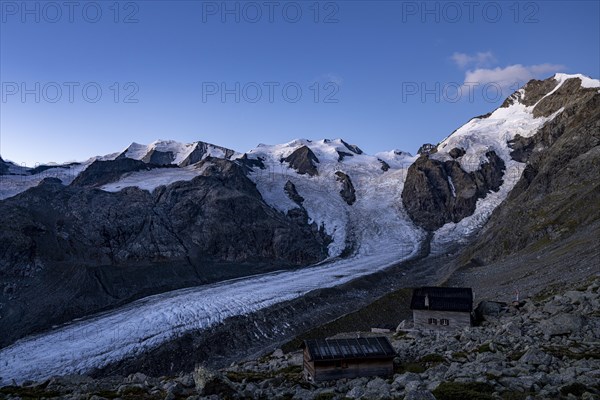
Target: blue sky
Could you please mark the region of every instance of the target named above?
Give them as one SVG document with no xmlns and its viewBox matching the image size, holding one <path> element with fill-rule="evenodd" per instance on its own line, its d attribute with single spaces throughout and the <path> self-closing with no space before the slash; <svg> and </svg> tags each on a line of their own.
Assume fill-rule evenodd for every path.
<svg viewBox="0 0 600 400">
<path fill-rule="evenodd" d="M 327 1 L 220 2 L 192 1 L 78 1 L 67 7 L 63 2 L 1 1 L 0 25 L 0 156 L 21 163 L 65 162 L 118 151 L 132 142 L 148 143 L 159 138 L 187 142 L 202 140 L 245 151 L 261 143 L 283 143 L 299 137 L 314 139 L 341 137 L 371 153 L 397 148 L 415 153 L 421 143 L 439 141 L 472 117 L 495 109 L 516 87 L 531 78 L 545 78 L 556 72 L 581 73 L 598 79 L 600 72 L 600 10 L 598 1 L 497 2 Z M 469 94 L 465 82 L 475 85 Z"/>
</svg>

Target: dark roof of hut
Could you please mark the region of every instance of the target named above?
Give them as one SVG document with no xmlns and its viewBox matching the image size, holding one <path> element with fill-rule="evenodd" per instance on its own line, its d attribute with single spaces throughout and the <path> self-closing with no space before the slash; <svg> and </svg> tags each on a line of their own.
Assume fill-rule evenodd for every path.
<svg viewBox="0 0 600 400">
<path fill-rule="evenodd" d="M 368 338 L 330 339 L 305 340 L 301 347 L 307 348 L 310 355 L 310 359 L 314 361 L 325 360 L 359 359 L 368 358 L 392 358 L 397 355 L 389 341 L 386 337 L 370 337 Z"/>
<path fill-rule="evenodd" d="M 422 287 L 413 290 L 413 294 L 410 309 L 417 310 L 453 311 L 464 312 L 472 312 L 473 293 L 471 288 L 439 287 Z M 426 296 L 428 299 L 428 307 L 426 304 Z"/>
</svg>

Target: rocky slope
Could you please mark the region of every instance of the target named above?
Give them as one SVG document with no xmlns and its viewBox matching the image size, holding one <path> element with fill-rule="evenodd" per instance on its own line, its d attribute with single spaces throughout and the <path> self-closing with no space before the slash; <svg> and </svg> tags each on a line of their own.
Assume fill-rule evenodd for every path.
<svg viewBox="0 0 600 400">
<path fill-rule="evenodd" d="M 7 163 L 0 157 L 0 175 L 3 175 L 8 173 L 9 168 L 9 164 Z"/>
<path fill-rule="evenodd" d="M 597 275 L 594 280 L 574 289 L 543 297 L 529 298 L 515 306 L 485 301 L 477 309 L 483 321 L 481 325 L 453 332 L 436 333 L 410 329 L 410 323 L 402 322 L 390 339 L 398 355 L 395 361 L 395 371 L 393 377 L 345 379 L 317 384 L 306 382 L 302 376 L 302 352 L 286 353 L 278 350 L 259 359 L 235 363 L 225 369 L 216 371 L 197 366 L 193 372 L 171 377 L 165 376 L 154 378 L 137 372 L 125 378 L 116 376 L 99 379 L 82 376 L 55 377 L 44 382 L 28 382 L 20 386 L 8 386 L 0 389 L 9 399 L 21 396 L 71 398 L 123 398 L 254 399 L 414 399 L 440 400 L 499 399 L 600 399 L 600 348 L 597 343 L 600 338 L 600 279 Z"/>
<path fill-rule="evenodd" d="M 535 114 L 548 115 L 562 109 L 558 116 L 540 128 L 536 134 L 528 138 L 517 136 L 510 144 L 512 157 L 526 164 L 522 177 L 506 199 L 495 211 L 478 238 L 465 253 L 465 258 L 476 258 L 481 262 L 488 263 L 529 247 L 532 251 L 563 240 L 583 229 L 590 229 L 588 233 L 592 237 L 600 237 L 600 133 L 600 96 L 597 88 L 584 88 L 579 86 L 576 79 L 569 79 L 550 96 L 540 101 L 534 109 Z M 540 87 L 543 82 L 535 81 L 524 87 Z"/>
<path fill-rule="evenodd" d="M 69 186 L 65 186 L 57 179 L 47 178 L 38 186 L 0 203 L 0 270 L 3 286 L 0 326 L 3 333 L 0 344 L 6 344 L 28 332 L 73 318 L 150 293 L 237 276 L 266 269 L 311 264 L 324 259 L 329 238 L 314 224 L 309 224 L 307 218 L 287 217 L 265 204 L 255 186 L 238 165 L 226 160 L 208 158 L 194 166 L 201 171 L 194 179 L 160 187 L 151 193 L 137 188 L 130 188 L 113 193 L 96 189 L 111 174 L 149 168 L 147 164 L 133 160 L 96 161 Z M 254 266 L 244 270 L 243 264 Z"/>
</svg>

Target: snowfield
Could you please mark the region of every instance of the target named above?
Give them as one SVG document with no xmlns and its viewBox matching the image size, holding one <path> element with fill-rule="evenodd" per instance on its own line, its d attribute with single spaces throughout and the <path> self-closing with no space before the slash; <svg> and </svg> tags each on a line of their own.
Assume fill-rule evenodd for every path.
<svg viewBox="0 0 600 400">
<path fill-rule="evenodd" d="M 110 192 L 117 192 L 125 188 L 134 186 L 151 192 L 158 187 L 162 185 L 169 185 L 179 181 L 187 181 L 191 180 L 200 174 L 201 170 L 193 166 L 182 168 L 164 168 L 154 169 L 147 171 L 140 171 L 126 174 L 122 176 L 120 180 L 102 186 L 101 189 Z"/>
<path fill-rule="evenodd" d="M 356 249 L 361 246 L 368 248 L 371 242 L 377 239 L 385 232 L 394 232 L 398 229 L 419 230 L 410 221 L 402 207 L 401 195 L 408 167 L 413 163 L 415 158 L 406 152 L 388 156 L 390 167 L 389 171 L 383 171 L 381 161 L 376 157 L 364 154 L 355 154 L 344 145 L 341 139 L 313 141 L 299 139 L 282 145 L 268 146 L 262 145 L 249 152 L 249 156 L 261 158 L 266 166 L 265 170 L 255 168 L 250 177 L 256 184 L 262 196 L 269 205 L 283 212 L 298 207 L 283 190 L 288 180 L 294 184 L 299 195 L 304 198 L 303 206 L 307 211 L 311 220 L 324 227 L 326 231 L 334 240 L 329 249 L 329 257 L 337 257 L 347 248 Z M 319 160 L 317 164 L 319 175 L 313 177 L 301 175 L 280 160 L 302 146 L 308 146 Z M 335 173 L 339 171 L 348 174 L 356 191 L 356 202 L 350 206 L 342 198 L 339 193 L 342 187 Z M 339 152 L 350 154 L 339 161 Z"/>
</svg>

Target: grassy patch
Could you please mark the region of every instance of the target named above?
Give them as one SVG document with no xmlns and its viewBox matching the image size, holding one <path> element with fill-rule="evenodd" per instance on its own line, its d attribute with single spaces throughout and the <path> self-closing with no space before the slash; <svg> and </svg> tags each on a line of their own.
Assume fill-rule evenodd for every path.
<svg viewBox="0 0 600 400">
<path fill-rule="evenodd" d="M 526 400 L 526 398 L 532 393 L 517 391 L 513 391 L 509 390 L 502 393 L 501 394 L 502 399 L 505 400 Z"/>
<path fill-rule="evenodd" d="M 420 359 L 421 362 L 426 363 L 442 363 L 446 361 L 444 357 L 439 354 L 433 353 L 425 356 Z"/>
<path fill-rule="evenodd" d="M 100 397 L 102 397 L 108 399 L 114 399 L 120 397 L 117 393 L 118 392 L 106 390 L 102 390 L 100 391 L 96 391 L 91 394 Z"/>
<path fill-rule="evenodd" d="M 229 371 L 225 373 L 227 378 L 233 382 L 242 382 L 244 379 L 247 382 L 260 382 L 273 377 L 273 375 L 266 373 L 262 372 L 250 371 Z"/>
<path fill-rule="evenodd" d="M 477 348 L 477 352 L 479 353 L 492 352 L 491 348 L 490 347 L 490 343 L 486 343 L 484 344 L 483 344 Z"/>
<path fill-rule="evenodd" d="M 393 337 L 397 339 L 400 338 L 404 338 L 409 333 L 406 331 L 401 330 L 394 333 Z"/>
<path fill-rule="evenodd" d="M 467 354 L 466 352 L 458 351 L 460 352 L 455 352 L 452 354 L 452 358 L 454 359 L 458 359 L 462 358 L 466 359 L 467 358 Z"/>
<path fill-rule="evenodd" d="M 580 383 L 576 382 L 575 383 L 564 386 L 560 388 L 560 393 L 565 396 L 572 394 L 577 397 L 581 397 L 585 392 L 590 390 L 586 386 Z"/>
<path fill-rule="evenodd" d="M 244 379 L 247 382 L 259 382 L 281 376 L 286 380 L 294 382 L 302 382 L 302 366 L 290 366 L 274 371 L 267 371 L 263 372 L 253 371 L 229 371 L 224 374 L 233 382 L 242 382 Z"/>
<path fill-rule="evenodd" d="M 315 396 L 314 400 L 331 400 L 336 397 L 334 393 L 321 393 L 316 396 Z"/>
<path fill-rule="evenodd" d="M 406 372 L 418 373 L 422 373 L 428 369 L 427 365 L 422 362 L 408 362 L 406 363 L 394 364 L 394 373 L 398 374 L 402 374 Z"/>
<path fill-rule="evenodd" d="M 164 398 L 164 394 L 162 395 L 157 394 L 155 395 L 150 395 L 147 390 L 139 387 L 128 387 L 123 390 L 121 395 L 117 396 L 124 400 L 135 400 L 152 399 L 156 399 L 156 400 Z"/>
<path fill-rule="evenodd" d="M 7 386 L 0 388 L 0 394 L 4 395 L 8 395 L 17 396 L 24 400 L 34 399 L 38 399 L 43 397 L 48 398 L 53 398 L 61 396 L 59 392 L 51 391 L 46 390 L 44 386 L 40 386 L 27 387 L 15 386 Z"/>
<path fill-rule="evenodd" d="M 600 359 L 600 352 L 596 349 L 580 353 L 576 353 L 565 347 L 557 347 L 543 346 L 542 348 L 545 352 L 554 356 L 561 359 L 565 356 L 570 359 L 576 360 L 587 359 Z"/>
<path fill-rule="evenodd" d="M 403 320 L 409 320 L 413 317 L 410 308 L 410 302 L 412 295 L 412 289 L 401 289 L 383 296 L 374 302 L 359 310 L 345 315 L 330 322 L 308 331 L 282 346 L 284 352 L 296 351 L 304 339 L 329 337 L 344 332 L 369 331 L 371 327 L 379 327 L 393 329 Z"/>
<path fill-rule="evenodd" d="M 491 395 L 494 391 L 493 386 L 489 384 L 485 383 L 471 382 L 467 383 L 451 382 L 443 382 L 432 392 L 437 400 L 492 400 L 495 398 Z"/>
<path fill-rule="evenodd" d="M 507 359 L 510 361 L 518 361 L 525 353 L 525 351 L 513 351 L 507 355 Z"/>
</svg>

